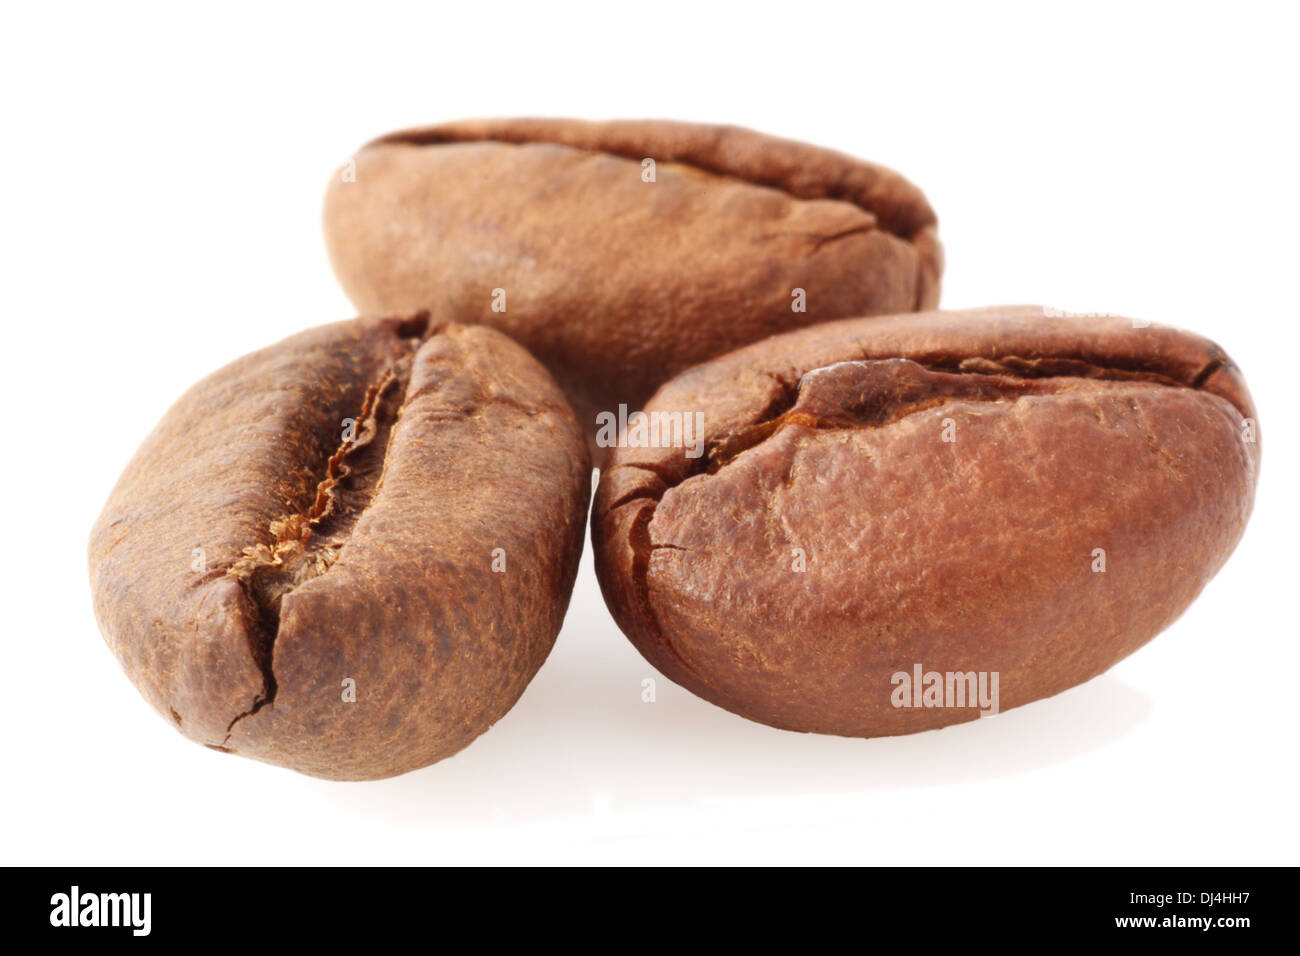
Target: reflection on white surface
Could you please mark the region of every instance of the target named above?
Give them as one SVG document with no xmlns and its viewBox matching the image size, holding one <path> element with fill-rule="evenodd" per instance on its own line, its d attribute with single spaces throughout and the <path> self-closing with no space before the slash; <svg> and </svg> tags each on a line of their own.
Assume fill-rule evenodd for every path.
<svg viewBox="0 0 1300 956">
<path fill-rule="evenodd" d="M 461 753 L 432 767 L 385 781 L 345 784 L 318 782 L 323 795 L 356 812 L 406 826 L 468 827 L 686 809 L 719 800 L 806 797 L 840 799 L 881 790 L 938 786 L 1012 775 L 1066 761 L 1120 738 L 1151 714 L 1152 701 L 1109 673 L 1060 695 L 997 715 L 926 733 L 868 740 L 786 732 L 749 721 L 707 703 L 655 673 L 619 631 L 601 601 L 588 546 L 566 624 L 549 659 L 517 705 L 505 718 Z M 656 702 L 641 701 L 641 681 L 656 677 Z"/>
</svg>

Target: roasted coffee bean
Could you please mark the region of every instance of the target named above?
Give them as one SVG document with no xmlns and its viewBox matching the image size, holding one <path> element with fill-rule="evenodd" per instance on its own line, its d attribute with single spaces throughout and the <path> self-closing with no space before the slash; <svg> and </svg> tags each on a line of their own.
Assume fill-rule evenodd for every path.
<svg viewBox="0 0 1300 956">
<path fill-rule="evenodd" d="M 461 750 L 509 710 L 546 657 L 561 626 L 581 551 L 590 476 L 586 443 L 564 395 L 539 363 L 501 333 L 482 327 L 432 326 L 425 315 L 411 319 L 358 320 L 315 328 L 237 361 L 200 382 L 174 405 L 127 466 L 91 535 L 90 568 L 96 613 L 106 641 L 148 702 L 188 737 L 212 747 L 333 779 L 377 779 L 425 766 Z"/>
<path fill-rule="evenodd" d="M 426 308 L 450 318 L 494 326 L 520 341 L 550 369 L 569 396 L 589 436 L 594 435 L 596 415 L 624 404 L 636 410 L 661 382 L 690 366 L 768 335 L 834 318 L 912 311 L 937 305 L 941 258 L 934 213 L 919 190 L 890 170 L 834 152 L 737 128 L 659 121 L 594 123 L 571 120 L 471 120 L 388 135 L 364 147 L 331 182 L 325 201 L 325 236 L 333 266 L 346 292 L 362 313 L 391 314 Z"/>
<path fill-rule="evenodd" d="M 597 570 L 608 605 L 633 644 L 664 674 L 717 705 L 778 728 L 856 736 L 892 735 L 930 729 L 1049 696 L 1100 674 L 1174 622 L 1222 565 L 1241 536 L 1253 503 L 1259 463 L 1255 413 L 1241 372 L 1217 346 L 1192 334 L 1117 318 L 1086 319 L 1021 307 L 832 322 L 758 342 L 688 371 L 662 387 L 646 407 L 652 419 L 637 445 L 665 431 L 653 424 L 702 413 L 702 454 L 692 458 L 683 447 L 618 447 L 602 473 L 592 518 Z"/>
</svg>

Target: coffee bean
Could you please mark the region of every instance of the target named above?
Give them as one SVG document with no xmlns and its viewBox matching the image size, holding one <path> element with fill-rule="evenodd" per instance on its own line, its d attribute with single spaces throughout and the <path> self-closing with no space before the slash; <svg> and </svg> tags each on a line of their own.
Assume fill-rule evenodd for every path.
<svg viewBox="0 0 1300 956">
<path fill-rule="evenodd" d="M 190 738 L 216 748 L 333 779 L 376 779 L 424 766 L 459 751 L 509 710 L 549 652 L 564 617 L 582 545 L 590 466 L 580 428 L 554 380 L 521 347 L 493 329 L 452 325 L 433 327 L 423 315 L 411 319 L 360 320 L 315 328 L 232 363 L 195 386 L 173 406 L 127 466 L 91 535 L 90 566 L 96 613 L 108 645 L 149 703 Z"/>
<path fill-rule="evenodd" d="M 368 144 L 330 185 L 325 202 L 325 236 L 334 268 L 347 294 L 364 314 L 394 314 L 417 309 L 498 328 L 526 346 L 551 370 L 572 401 L 590 437 L 597 413 L 639 408 L 659 383 L 692 365 L 765 336 L 833 318 L 903 312 L 937 305 L 941 259 L 934 214 L 920 191 L 890 170 L 824 149 L 736 128 L 653 121 L 592 123 L 570 120 L 477 120 L 397 133 Z"/>
<path fill-rule="evenodd" d="M 649 414 L 703 414 L 705 455 L 692 458 L 680 447 L 616 447 L 602 473 L 592 517 L 597 570 L 609 608 L 634 644 L 664 674 L 717 705 L 779 728 L 856 736 L 901 734 L 938 727 L 1055 694 L 1101 673 L 1173 622 L 1229 557 L 1251 512 L 1259 465 L 1255 412 L 1241 372 L 1216 345 L 1191 334 L 1116 318 L 1082 319 L 1019 307 L 833 322 L 771 338 L 696 367 L 663 386 L 645 408 Z"/>
</svg>

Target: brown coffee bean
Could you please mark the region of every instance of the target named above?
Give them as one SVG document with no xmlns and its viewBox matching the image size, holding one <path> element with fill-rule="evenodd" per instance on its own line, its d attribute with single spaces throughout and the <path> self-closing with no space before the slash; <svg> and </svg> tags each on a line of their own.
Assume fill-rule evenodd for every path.
<svg viewBox="0 0 1300 956">
<path fill-rule="evenodd" d="M 570 408 L 549 374 L 520 347 L 493 329 L 452 325 L 435 329 L 421 316 L 407 320 L 359 320 L 315 328 L 237 361 L 200 382 L 174 405 L 127 466 L 91 535 L 90 566 L 96 613 L 107 642 L 146 699 L 191 739 L 220 749 L 333 779 L 377 779 L 425 766 L 461 750 L 509 710 L 546 657 L 561 626 L 581 551 L 590 474 L 586 445 Z"/>
<path fill-rule="evenodd" d="M 1240 371 L 1218 347 L 1192 334 L 1117 319 L 1064 318 L 1021 307 L 832 322 L 765 340 L 695 368 L 661 387 L 645 411 L 703 417 L 701 457 L 681 447 L 616 447 L 603 471 L 592 514 L 597 570 L 609 608 L 638 649 L 664 674 L 721 707 L 780 728 L 857 736 L 893 735 L 934 728 L 1049 696 L 1098 675 L 1173 622 L 1223 564 L 1243 532 L 1253 501 L 1259 461 L 1253 406 Z"/>
<path fill-rule="evenodd" d="M 346 292 L 363 313 L 392 314 L 427 308 L 436 314 L 497 327 L 528 347 L 557 377 L 591 436 L 596 415 L 625 403 L 636 410 L 661 382 L 692 365 L 765 336 L 832 318 L 912 311 L 937 305 L 941 259 L 934 214 L 920 191 L 890 170 L 834 152 L 737 128 L 670 122 L 603 122 L 526 119 L 469 121 L 391 134 L 364 147 L 330 185 L 325 200 L 325 235 L 333 266 Z"/>
</svg>

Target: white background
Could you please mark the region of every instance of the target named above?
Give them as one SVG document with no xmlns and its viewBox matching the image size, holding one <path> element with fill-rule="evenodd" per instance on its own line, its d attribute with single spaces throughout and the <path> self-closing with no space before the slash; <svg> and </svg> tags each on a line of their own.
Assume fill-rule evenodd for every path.
<svg viewBox="0 0 1300 956">
<path fill-rule="evenodd" d="M 4 13 L 0 31 L 0 171 L 4 354 L 3 735 L 0 860 L 42 864 L 468 862 L 1297 863 L 1297 451 L 1297 194 L 1295 13 L 1280 5 L 1056 5 L 738 4 L 601 3 L 585 9 L 540 2 L 496 10 L 480 3 L 388 7 L 360 1 L 279 10 L 227 2 L 202 15 L 178 4 L 116 10 L 105 5 Z M 119 471 L 168 405 L 202 374 L 299 329 L 352 314 L 328 267 L 318 224 L 325 181 L 362 141 L 396 127 L 476 115 L 663 117 L 734 123 L 847 151 L 896 168 L 923 188 L 937 210 L 948 256 L 942 303 L 951 308 L 1017 301 L 1127 314 L 1185 327 L 1217 339 L 1244 367 L 1261 411 L 1265 461 L 1255 516 L 1234 557 L 1175 627 L 1092 683 L 999 717 L 913 737 L 864 741 L 781 733 L 721 711 L 660 679 L 657 703 L 641 702 L 641 680 L 653 674 L 607 615 L 586 555 L 568 618 L 552 656 L 514 711 L 458 757 L 401 778 L 368 784 L 334 784 L 203 749 L 183 739 L 145 705 L 103 645 L 92 616 L 85 566 L 86 536 Z"/>
</svg>

